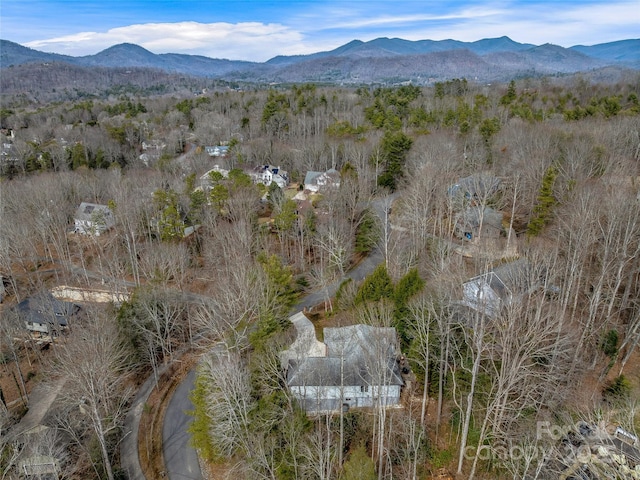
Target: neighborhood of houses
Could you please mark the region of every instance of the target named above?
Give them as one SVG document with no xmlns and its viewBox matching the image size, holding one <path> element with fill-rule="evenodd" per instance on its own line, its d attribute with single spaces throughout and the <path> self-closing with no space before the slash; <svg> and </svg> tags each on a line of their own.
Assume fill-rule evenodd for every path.
<svg viewBox="0 0 640 480">
<path fill-rule="evenodd" d="M 407 367 L 402 361 L 394 329 L 357 325 L 324 329 L 324 342 L 317 341 L 313 325 L 302 312 L 290 318 L 297 331 L 297 339 L 290 349 L 282 353 L 282 366 L 287 375 L 287 386 L 308 412 L 335 411 L 342 408 L 369 407 L 375 405 L 395 406 L 399 404 L 402 388 L 407 378 Z M 504 258 L 506 249 L 495 242 L 504 242 L 505 232 L 501 213 L 487 206 L 491 197 L 499 191 L 502 180 L 486 174 L 476 174 L 459 180 L 447 191 L 454 211 L 452 230 L 459 241 L 459 253 L 469 255 L 469 244 L 485 250 L 488 244 L 495 245 L 496 258 Z M 537 286 L 530 273 L 530 267 L 526 259 L 519 259 L 472 278 L 462 285 L 463 296 L 459 304 L 491 317 L 497 316 L 500 310 Z M 58 288 L 53 292 L 42 292 L 21 302 L 15 309 L 23 319 L 26 328 L 34 338 L 52 340 L 68 330 L 82 303 L 95 301 L 101 294 L 81 290 L 70 293 L 71 287 Z M 75 212 L 73 230 L 77 234 L 95 236 L 104 235 L 116 226 L 114 212 L 106 205 L 82 201 Z M 325 171 L 308 171 L 294 201 L 305 202 L 310 195 L 321 194 L 340 187 L 340 172 L 332 168 Z M 243 170 L 255 183 L 267 186 L 274 184 L 283 189 L 289 185 L 289 173 L 280 166 L 265 164 Z M 215 179 L 228 178 L 230 170 L 222 166 L 229 149 L 224 145 L 205 147 L 207 154 L 218 162 L 200 177 L 199 188 L 207 191 L 212 188 Z M 159 152 L 166 146 L 160 142 L 143 143 L 144 152 Z M 114 301 L 113 297 L 106 294 L 107 301 Z"/>
<path fill-rule="evenodd" d="M 128 294 L 120 292 L 115 299 L 112 293 L 65 287 L 55 287 L 52 292 L 44 291 L 23 300 L 13 309 L 21 318 L 26 328 L 34 338 L 41 342 L 53 340 L 66 332 L 77 315 L 82 302 L 122 301 Z M 74 213 L 72 232 L 78 234 L 99 237 L 114 228 L 116 224 L 113 211 L 107 205 L 89 202 L 82 202 Z M 243 171 L 256 183 L 269 186 L 273 183 L 284 190 L 289 184 L 289 173 L 279 166 L 267 165 L 260 165 Z M 312 193 L 320 193 L 339 186 L 341 177 L 337 170 L 331 169 L 325 172 L 308 172 L 306 176 L 309 183 L 305 191 Z M 200 177 L 200 188 L 207 190 L 211 188 L 211 179 L 214 172 L 227 179 L 230 171 L 216 164 L 212 168 Z M 143 142 L 142 148 L 145 152 L 154 154 L 162 150 L 166 145 L 156 141 L 147 143 Z M 223 157 L 227 155 L 228 146 L 205 147 L 207 152 L 212 157 Z M 4 282 L 0 282 L 0 303 L 5 297 Z M 185 229 L 185 238 L 198 228 L 192 226 Z M 11 150 L 11 143 L 2 146 L 3 154 Z M 70 298 L 80 303 L 75 303 L 64 300 Z"/>
<path fill-rule="evenodd" d="M 303 310 L 289 317 L 295 331 L 295 341 L 279 355 L 287 388 L 309 415 L 340 412 L 355 408 L 398 408 L 414 377 L 400 349 L 397 333 L 394 327 L 377 327 L 361 324 L 327 328 L 319 332 Z M 501 190 L 502 180 L 487 174 L 481 173 L 458 179 L 447 191 L 451 207 L 451 231 L 456 241 L 454 251 L 464 256 L 487 255 L 494 267 L 462 282 L 461 295 L 457 305 L 486 318 L 497 319 L 504 309 L 519 302 L 527 295 L 540 288 L 542 275 L 526 258 L 519 258 L 516 235 L 502 213 L 491 200 Z M 11 308 L 34 340 L 42 343 L 55 342 L 56 338 L 66 334 L 80 318 L 83 304 L 97 302 L 120 302 L 128 298 L 128 294 L 60 286 L 31 296 Z M 581 431 L 581 445 L 586 445 L 598 456 L 608 455 L 628 478 L 640 478 L 638 437 L 619 428 L 613 434 L 590 428 Z M 75 211 L 72 233 L 100 237 L 116 227 L 116 218 L 111 208 L 103 204 L 82 202 Z M 307 171 L 297 194 L 291 198 L 299 202 L 340 187 L 341 175 L 335 168 L 324 171 Z M 243 170 L 255 184 L 288 188 L 290 181 L 289 172 L 279 165 L 263 164 Z M 229 177 L 230 171 L 223 162 L 230 151 L 227 145 L 205 146 L 205 153 L 219 162 L 199 177 L 199 187 L 206 192 L 212 188 L 216 179 Z M 162 142 L 143 143 L 141 159 L 146 162 L 158 157 L 165 146 Z M 11 143 L 3 143 L 1 153 L 5 160 L 11 155 Z M 0 276 L 0 303 L 5 295 L 4 285 Z M 553 286 L 545 286 L 545 292 L 553 292 Z M 189 227 L 185 234 L 195 231 L 196 227 Z M 25 471 L 35 465 L 24 464 Z M 577 469 L 584 464 L 576 460 Z M 396 218 L 400 227 L 402 219 Z"/>
</svg>

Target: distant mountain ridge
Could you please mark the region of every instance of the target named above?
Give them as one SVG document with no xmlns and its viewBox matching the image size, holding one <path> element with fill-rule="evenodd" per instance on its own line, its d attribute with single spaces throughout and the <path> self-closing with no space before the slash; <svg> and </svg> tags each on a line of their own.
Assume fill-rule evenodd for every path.
<svg viewBox="0 0 640 480">
<path fill-rule="evenodd" d="M 333 50 L 294 56 L 276 56 L 263 63 L 211 58 L 203 56 L 180 54 L 155 54 L 138 45 L 126 43 L 112 46 L 94 55 L 75 57 L 37 51 L 7 40 L 0 40 L 0 68 L 26 64 L 52 62 L 72 64 L 81 67 L 126 67 L 147 68 L 199 77 L 252 82 L 305 82 L 350 83 L 405 82 L 426 83 L 459 77 L 473 78 L 479 81 L 502 81 L 517 77 L 556 74 L 567 74 L 609 67 L 640 69 L 640 39 L 630 39 L 590 46 L 579 45 L 569 48 L 548 44 L 538 46 L 515 42 L 507 36 L 468 42 L 449 40 L 426 40 L 412 41 L 399 38 L 379 38 L 366 42 L 354 40 Z"/>
<path fill-rule="evenodd" d="M 125 43 L 112 46 L 94 55 L 76 57 L 42 52 L 5 40 L 0 40 L 0 69 L 14 65 L 21 65 L 26 63 L 59 62 L 80 66 L 121 67 L 142 67 L 156 69 L 171 73 L 180 73 L 202 77 L 218 77 L 222 74 L 245 68 L 253 63 L 249 62 L 214 59 L 202 56 L 178 54 L 155 54 L 138 45 Z"/>
</svg>

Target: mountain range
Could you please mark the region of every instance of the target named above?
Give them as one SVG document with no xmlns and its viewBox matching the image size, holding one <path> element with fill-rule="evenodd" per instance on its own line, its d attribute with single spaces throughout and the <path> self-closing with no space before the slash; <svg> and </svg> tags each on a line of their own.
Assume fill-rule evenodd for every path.
<svg viewBox="0 0 640 480">
<path fill-rule="evenodd" d="M 463 77 L 483 82 L 504 81 L 517 77 L 562 74 L 592 71 L 609 67 L 624 69 L 640 70 L 640 39 L 631 39 L 589 46 L 578 45 L 568 48 L 550 44 L 537 45 L 518 43 L 504 36 L 471 42 L 452 40 L 435 41 L 431 40 L 410 41 L 398 38 L 379 38 L 366 42 L 354 40 L 333 50 L 304 55 L 288 56 L 276 56 L 263 63 L 218 59 L 195 55 L 179 54 L 155 54 L 137 45 L 125 43 L 113 46 L 94 55 L 76 57 L 38 51 L 7 40 L 0 40 L 0 68 L 4 70 L 16 66 L 22 66 L 19 70 L 28 72 L 31 64 L 65 64 L 83 68 L 147 68 L 169 73 L 224 80 L 269 83 L 309 82 L 349 84 L 394 83 L 410 81 L 419 84 Z"/>
</svg>

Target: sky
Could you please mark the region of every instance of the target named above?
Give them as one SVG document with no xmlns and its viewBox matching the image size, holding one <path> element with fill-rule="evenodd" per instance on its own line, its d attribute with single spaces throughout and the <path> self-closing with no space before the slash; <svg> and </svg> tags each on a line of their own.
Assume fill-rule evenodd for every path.
<svg viewBox="0 0 640 480">
<path fill-rule="evenodd" d="M 306 54 L 334 49 L 354 39 L 366 41 L 381 37 L 395 37 L 410 40 L 437 40 L 450 39 L 469 41 L 506 36 L 517 42 L 539 45 L 549 43 L 563 46 L 590 45 L 640 37 L 640 0 L 502 0 L 492 1 L 353 0 L 22 0 L 0 0 L 0 37 L 38 50 L 78 56 L 94 54 L 118 43 L 135 43 L 154 53 L 181 53 L 236 60 L 265 61 L 277 55 Z"/>
</svg>

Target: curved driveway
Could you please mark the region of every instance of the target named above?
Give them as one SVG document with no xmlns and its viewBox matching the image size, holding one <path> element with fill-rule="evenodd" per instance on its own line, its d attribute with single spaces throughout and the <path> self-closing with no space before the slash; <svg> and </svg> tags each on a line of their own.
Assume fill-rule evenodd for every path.
<svg viewBox="0 0 640 480">
<path fill-rule="evenodd" d="M 188 393 L 193 389 L 195 380 L 195 367 L 176 389 L 166 409 L 163 430 L 163 451 L 166 471 L 170 480 L 203 479 L 196 451 L 190 446 L 189 441 L 190 436 L 187 430 L 192 418 L 184 412 L 194 409 Z M 345 276 L 357 281 L 362 280 L 382 262 L 383 256 L 379 249 L 375 249 L 371 254 Z M 317 291 L 307 295 L 296 304 L 293 311 L 297 312 L 305 308 L 310 308 L 324 301 L 327 294 L 323 291 Z M 338 287 L 340 282 L 336 282 L 328 287 L 328 296 L 333 296 Z M 374 207 L 379 215 L 383 201 L 374 202 Z"/>
</svg>

